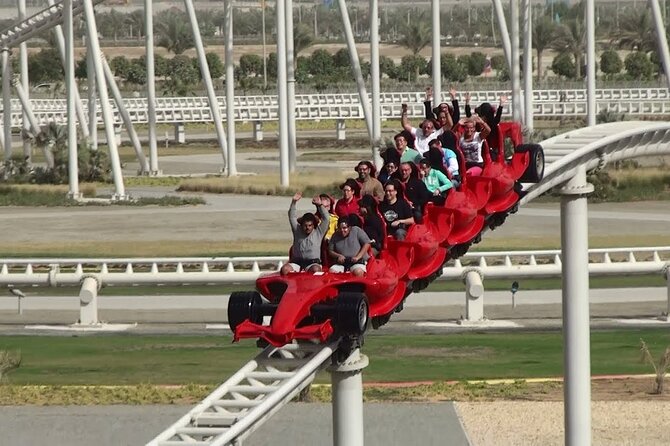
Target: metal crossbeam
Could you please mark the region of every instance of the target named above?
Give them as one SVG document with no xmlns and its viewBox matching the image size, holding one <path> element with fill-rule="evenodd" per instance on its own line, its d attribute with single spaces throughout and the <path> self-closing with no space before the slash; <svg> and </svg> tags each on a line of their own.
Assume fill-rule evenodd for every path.
<svg viewBox="0 0 670 446">
<path fill-rule="evenodd" d="M 63 1 L 54 4 L 37 13 L 23 21 L 14 25 L 0 33 L 0 48 L 10 48 L 15 47 L 33 37 L 57 25 L 61 25 L 64 21 L 63 12 Z M 73 0 L 72 5 L 74 17 L 82 13 L 84 8 L 84 0 Z M 105 0 L 91 0 L 94 6 Z"/>
<path fill-rule="evenodd" d="M 239 443 L 293 398 L 314 379 L 316 373 L 329 363 L 330 358 L 337 346 L 336 342 L 328 345 L 305 343 L 287 345 L 280 348 L 268 347 L 215 390 L 200 403 L 171 426 L 148 443 L 147 446 L 193 445 L 219 446 Z"/>
</svg>

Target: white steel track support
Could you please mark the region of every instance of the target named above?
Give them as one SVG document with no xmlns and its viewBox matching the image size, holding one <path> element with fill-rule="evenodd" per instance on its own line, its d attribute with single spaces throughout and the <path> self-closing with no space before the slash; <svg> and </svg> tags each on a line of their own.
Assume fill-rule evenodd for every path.
<svg viewBox="0 0 670 446">
<path fill-rule="evenodd" d="M 589 301 L 588 248 L 588 224 L 587 195 L 593 191 L 593 186 L 586 182 L 586 169 L 582 167 L 578 172 L 561 190 L 561 238 L 563 267 L 562 276 L 563 333 L 564 351 L 564 404 L 565 444 L 569 446 L 587 446 L 591 444 L 591 390 Z"/>
<path fill-rule="evenodd" d="M 73 17 L 72 12 L 72 0 L 64 0 L 64 21 L 63 32 L 64 30 L 65 56 L 64 61 L 67 104 L 67 128 L 68 162 L 68 179 L 69 187 L 68 196 L 76 200 L 81 198 L 78 175 L 79 174 L 78 157 L 77 125 L 76 116 L 75 101 L 77 88 L 76 85 L 74 72 L 75 68 L 74 59 Z"/>
<path fill-rule="evenodd" d="M 158 156 L 156 126 L 156 101 L 155 78 L 155 69 L 153 13 L 153 0 L 144 0 L 145 38 L 146 70 L 147 70 L 147 102 L 148 124 L 149 162 L 150 165 L 149 170 L 150 175 L 156 176 L 161 174 L 158 163 Z"/>
<path fill-rule="evenodd" d="M 92 150 L 98 150 L 98 140 L 97 95 L 97 86 L 95 74 L 95 57 L 93 49 L 93 44 L 88 37 L 91 33 L 88 30 L 89 26 L 95 26 L 95 24 L 91 25 L 86 19 L 87 36 L 86 41 L 87 84 L 88 88 L 88 116 L 89 138 Z"/>
<path fill-rule="evenodd" d="M 235 110 L 234 91 L 234 72 L 233 49 L 233 0 L 225 0 L 224 6 L 225 10 L 225 59 L 226 81 L 226 112 L 227 134 L 227 154 L 228 176 L 237 176 L 236 155 Z M 229 83 L 229 79 L 233 81 Z"/>
<path fill-rule="evenodd" d="M 75 87 L 74 92 L 74 97 L 77 116 L 81 133 L 84 138 L 89 138 L 89 130 L 86 124 L 87 122 L 80 96 L 78 91 Z M 66 64 L 66 42 L 61 25 L 57 25 L 53 28 L 55 33 L 58 49 L 64 67 Z M 54 5 L 54 0 L 48 0 L 48 5 Z M 23 88 L 27 91 L 28 86 Z"/>
<path fill-rule="evenodd" d="M 519 44 L 520 40 L 519 25 L 519 2 L 522 0 L 510 0 L 511 41 L 511 69 L 510 74 L 512 90 L 512 113 L 514 121 L 521 122 L 523 114 L 522 109 L 522 98 L 520 80 L 520 51 Z"/>
<path fill-rule="evenodd" d="M 285 11 L 286 5 L 286 0 L 277 0 L 276 4 L 277 52 L 277 75 L 278 103 L 279 141 L 280 175 L 280 183 L 282 187 L 289 187 L 289 153 L 288 118 L 286 112 L 288 101 L 286 46 L 287 48 Z"/>
<path fill-rule="evenodd" d="M 2 73 L 2 92 L 3 114 L 3 131 L 4 161 L 7 162 L 12 158 L 12 138 L 11 131 L 12 127 L 11 122 L 11 72 L 10 53 L 9 48 L 5 47 L 5 48 L 0 49 L 2 62 L 1 61 Z M 5 170 L 5 175 L 7 174 Z"/>
<path fill-rule="evenodd" d="M 370 140 L 374 140 L 370 101 L 365 87 L 365 83 L 363 78 L 359 59 L 350 20 L 345 0 L 338 0 L 338 4 L 343 24 L 344 32 L 353 72 L 356 82 L 363 114 L 365 118 L 366 126 Z"/>
<path fill-rule="evenodd" d="M 649 0 L 655 27 L 658 45 L 658 54 L 659 54 L 664 68 L 665 78 L 669 88 L 670 88 L 670 53 L 668 47 L 667 37 L 663 20 L 664 19 L 658 0 Z"/>
<path fill-rule="evenodd" d="M 288 122 L 288 138 L 289 160 L 289 173 L 295 173 L 297 165 L 297 154 L 296 125 L 295 118 L 296 112 L 295 107 L 296 103 L 295 92 L 295 78 L 296 56 L 294 46 L 293 11 L 293 0 L 286 0 L 285 14 L 286 26 L 286 38 L 287 92 L 287 106 L 286 110 Z"/>
<path fill-rule="evenodd" d="M 227 149 L 226 135 L 223 127 L 221 115 L 205 54 L 204 47 L 200 33 L 194 6 L 192 0 L 184 0 L 186 10 L 189 20 L 193 35 L 196 52 L 202 76 L 206 89 L 210 107 L 217 135 L 218 142 L 221 149 L 223 160 L 223 165 L 221 172 L 225 171 L 227 167 Z M 235 82 L 231 79 L 226 79 L 226 83 Z"/>
<path fill-rule="evenodd" d="M 524 95 L 524 124 L 527 130 L 532 134 L 534 126 L 533 89 L 533 60 L 532 31 L 533 27 L 532 18 L 532 5 L 531 0 L 523 0 L 523 26 L 524 41 L 523 64 L 523 75 L 524 83 L 523 87 Z"/>
<path fill-rule="evenodd" d="M 432 33 L 432 46 L 431 50 L 432 58 L 432 82 L 434 106 L 438 106 L 442 101 L 442 91 L 441 60 L 441 56 L 440 52 L 441 46 L 440 36 L 441 32 L 440 23 L 440 4 L 439 0 L 431 0 L 431 11 L 432 25 L 431 29 Z"/>
<path fill-rule="evenodd" d="M 362 371 L 369 363 L 368 357 L 362 354 L 357 347 L 343 363 L 332 366 L 329 370 L 331 374 L 332 390 L 333 436 L 333 446 L 363 446 L 364 440 L 363 397 Z"/>
<path fill-rule="evenodd" d="M 382 145 L 381 136 L 381 105 L 380 96 L 381 92 L 380 81 L 380 72 L 379 61 L 380 57 L 379 50 L 379 23 L 378 0 L 370 0 L 370 34 L 371 96 L 372 128 L 373 128 L 372 137 L 372 160 L 378 170 L 381 169 L 383 162 L 380 154 L 380 150 Z"/>
<path fill-rule="evenodd" d="M 596 88 L 596 56 L 595 43 L 596 39 L 595 34 L 595 0 L 586 0 L 586 12 L 585 16 L 586 26 L 586 69 L 587 103 L 587 126 L 596 126 L 596 121 L 597 111 L 595 90 Z M 575 61 L 575 63 L 581 63 L 581 61 Z"/>
<path fill-rule="evenodd" d="M 280 348 L 270 346 L 266 348 L 254 359 L 249 362 L 183 417 L 147 444 L 147 446 L 164 446 L 196 444 L 211 446 L 238 444 L 295 396 L 312 381 L 316 373 L 327 365 L 338 343 L 328 345 L 305 343 L 287 345 Z"/>
<path fill-rule="evenodd" d="M 493 0 L 493 6 L 495 10 L 498 27 L 501 37 L 502 45 L 508 69 L 511 74 L 512 71 L 512 54 L 510 37 L 507 25 L 507 21 L 505 17 L 505 13 L 502 5 L 501 0 Z"/>
<path fill-rule="evenodd" d="M 20 82 L 25 92 L 29 90 L 28 56 L 27 46 L 26 42 L 22 42 L 19 46 L 19 58 Z M 23 154 L 28 163 L 32 163 L 31 157 L 32 155 L 32 145 L 30 139 L 23 139 Z M 18 0 L 18 21 L 21 22 L 25 21 L 26 17 L 26 0 Z M 30 127 L 26 113 L 24 110 L 22 131 L 29 131 Z"/>
<path fill-rule="evenodd" d="M 105 80 L 102 64 L 102 54 L 100 50 L 92 0 L 83 0 L 85 17 L 87 22 L 87 37 L 89 41 L 92 52 L 91 56 L 93 60 L 96 82 L 105 129 L 109 151 L 115 190 L 114 198 L 118 200 L 123 200 L 127 199 L 121 169 L 121 165 L 114 130 L 114 125 L 112 112 L 109 101 L 107 87 Z M 88 73 L 89 77 L 93 73 Z"/>
</svg>

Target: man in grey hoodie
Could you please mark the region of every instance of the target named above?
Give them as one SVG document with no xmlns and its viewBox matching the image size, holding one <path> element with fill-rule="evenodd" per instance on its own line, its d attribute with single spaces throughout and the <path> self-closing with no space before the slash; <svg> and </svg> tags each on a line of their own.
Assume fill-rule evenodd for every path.
<svg viewBox="0 0 670 446">
<path fill-rule="evenodd" d="M 317 195 L 312 199 L 312 203 L 317 206 L 318 211 L 320 215 L 320 219 L 314 214 L 309 212 L 304 214 L 301 218 L 296 218 L 296 204 L 302 197 L 302 193 L 298 192 L 293 196 L 288 213 L 289 221 L 293 235 L 293 243 L 290 251 L 289 262 L 281 267 L 280 273 L 283 275 L 293 272 L 305 271 L 310 272 L 318 272 L 322 271 L 321 260 L 321 249 L 323 240 L 329 226 L 329 213 L 321 203 L 321 198 Z"/>
</svg>

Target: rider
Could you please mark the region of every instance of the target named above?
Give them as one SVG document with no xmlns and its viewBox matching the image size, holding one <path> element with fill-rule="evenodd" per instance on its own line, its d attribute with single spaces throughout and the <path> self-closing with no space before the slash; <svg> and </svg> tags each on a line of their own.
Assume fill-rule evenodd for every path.
<svg viewBox="0 0 670 446">
<path fill-rule="evenodd" d="M 283 275 L 293 272 L 305 271 L 312 272 L 318 272 L 322 270 L 321 263 L 321 245 L 329 225 L 329 216 L 328 212 L 322 204 L 322 199 L 318 195 L 313 198 L 312 202 L 317 208 L 320 215 L 320 222 L 317 216 L 310 212 L 303 214 L 301 218 L 296 218 L 296 204 L 302 197 L 302 192 L 296 192 L 292 199 L 288 213 L 289 221 L 293 235 L 293 243 L 290 253 L 290 261 L 281 268 L 280 273 Z"/>
</svg>

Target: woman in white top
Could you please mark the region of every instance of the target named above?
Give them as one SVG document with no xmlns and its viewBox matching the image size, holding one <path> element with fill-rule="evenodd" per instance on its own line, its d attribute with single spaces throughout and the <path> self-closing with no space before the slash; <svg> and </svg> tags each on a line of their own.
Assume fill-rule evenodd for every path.
<svg viewBox="0 0 670 446">
<path fill-rule="evenodd" d="M 482 145 L 486 138 L 490 132 L 490 128 L 478 115 L 474 115 L 470 118 L 462 118 L 459 123 L 463 130 L 463 133 L 459 140 L 459 146 L 465 158 L 466 164 L 466 169 L 468 174 L 477 176 L 481 175 L 484 162 L 482 155 Z M 481 131 L 476 131 L 476 125 L 480 125 Z"/>
</svg>

